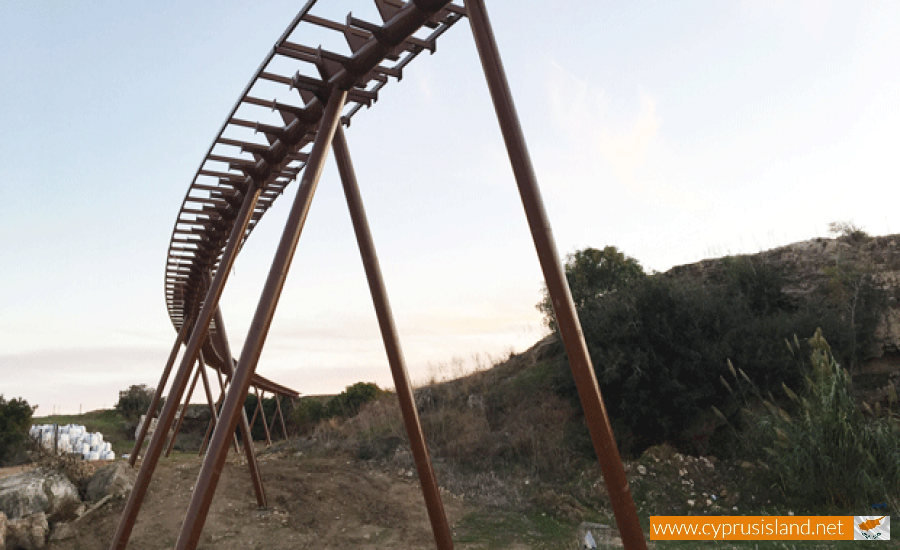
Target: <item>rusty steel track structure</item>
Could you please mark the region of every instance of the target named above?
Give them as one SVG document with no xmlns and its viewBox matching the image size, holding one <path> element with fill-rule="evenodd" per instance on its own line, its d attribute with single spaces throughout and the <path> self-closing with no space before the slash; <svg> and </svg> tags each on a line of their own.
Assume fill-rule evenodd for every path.
<svg viewBox="0 0 900 550">
<path fill-rule="evenodd" d="M 148 414 L 149 419 L 174 369 L 171 386 L 110 547 L 125 549 L 192 373 L 194 377 L 184 406 L 201 377 L 213 419 L 206 454 L 175 548 L 196 549 L 230 447 L 243 447 L 259 507 L 267 504 L 243 404 L 252 386 L 259 395 L 274 394 L 280 415 L 280 397 L 295 397 L 297 392 L 255 373 L 258 363 L 328 152 L 333 151 L 365 270 L 437 548 L 449 549 L 454 546 L 418 413 L 343 128 L 365 106 L 371 106 L 391 79 L 400 80 L 406 67 L 423 51 L 435 52 L 438 37 L 464 18 L 468 18 L 573 374 L 625 548 L 647 548 L 553 237 L 483 0 L 465 0 L 465 6 L 446 0 L 374 0 L 382 22 L 369 22 L 350 15 L 338 22 L 315 14 L 316 0 L 308 0 L 278 39 L 237 100 L 199 166 L 176 219 L 166 259 L 165 294 L 169 316 L 177 335 Z M 266 212 L 292 182 L 298 181 L 296 194 L 239 358 L 233 358 L 218 302 L 240 249 Z M 304 30 L 313 28 L 340 36 L 350 52 L 342 53 L 303 43 Z M 222 393 L 214 404 L 205 366 L 216 369 Z M 130 458 L 133 466 L 146 434 L 146 421 Z M 268 424 L 263 411 L 262 418 L 268 442 L 275 420 Z M 238 429 L 244 444 L 239 446 L 235 435 Z"/>
</svg>

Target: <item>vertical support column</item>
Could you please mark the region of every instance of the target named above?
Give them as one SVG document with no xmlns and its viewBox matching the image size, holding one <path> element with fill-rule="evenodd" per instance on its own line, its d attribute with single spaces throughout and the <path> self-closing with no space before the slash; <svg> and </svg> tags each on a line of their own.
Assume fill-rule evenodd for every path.
<svg viewBox="0 0 900 550">
<path fill-rule="evenodd" d="M 227 455 L 227 435 L 234 431 L 239 415 L 238 411 L 244 402 L 281 294 L 311 202 L 324 166 L 324 162 L 342 111 L 347 95 L 347 91 L 332 89 L 303 174 L 256 311 L 245 341 L 238 364 L 220 414 L 220 421 L 214 431 L 206 458 L 200 472 L 176 547 L 181 550 L 196 549 Z"/>
<path fill-rule="evenodd" d="M 477 48 L 506 146 L 549 293 L 577 387 L 594 446 L 606 483 L 623 543 L 627 549 L 646 549 L 646 544 L 621 460 L 614 438 L 565 275 L 557 251 L 513 101 L 483 0 L 466 0 L 465 4 Z"/>
<path fill-rule="evenodd" d="M 405 363 L 375 249 L 343 130 L 339 127 L 334 138 L 334 152 L 370 290 L 405 425 L 437 547 L 442 550 L 453 548 L 451 534 L 425 439 L 423 433 Z"/>
<path fill-rule="evenodd" d="M 130 466 L 134 466 L 140 452 L 142 445 L 153 419 L 169 377 L 180 347 L 185 340 L 187 335 L 190 331 L 190 323 L 188 319 L 185 319 L 179 331 L 156 390 L 152 398 L 140 430 L 128 461 Z"/>
<path fill-rule="evenodd" d="M 158 421 L 157 428 L 152 437 L 145 456 L 110 546 L 110 550 L 122 550 L 126 547 L 164 445 L 166 432 L 171 428 L 177 406 L 181 399 L 190 374 L 191 367 L 198 357 L 201 345 L 207 337 L 209 326 L 224 288 L 261 191 L 255 182 L 251 181 L 221 257 L 218 268 L 195 321 L 180 365 L 172 384 L 169 397 L 166 401 Z"/>
</svg>

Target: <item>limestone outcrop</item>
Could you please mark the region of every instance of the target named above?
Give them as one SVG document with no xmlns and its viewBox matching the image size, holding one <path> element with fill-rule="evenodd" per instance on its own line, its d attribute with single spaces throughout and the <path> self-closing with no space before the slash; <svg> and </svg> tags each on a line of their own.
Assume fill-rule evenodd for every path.
<svg viewBox="0 0 900 550">
<path fill-rule="evenodd" d="M 835 268 L 843 268 L 870 275 L 875 285 L 886 291 L 889 306 L 883 315 L 876 331 L 876 345 L 870 352 L 870 363 L 892 365 L 895 369 L 900 363 L 900 234 L 876 237 L 841 237 L 833 239 L 821 238 L 800 242 L 746 256 L 756 261 L 779 268 L 785 277 L 785 294 L 797 296 L 809 294 L 828 282 L 829 277 L 834 277 Z M 671 268 L 664 276 L 704 279 L 716 279 L 727 267 L 726 258 L 717 258 Z"/>
<path fill-rule="evenodd" d="M 66 521 L 77 517 L 77 513 L 82 504 L 77 487 L 61 473 L 53 471 L 33 470 L 0 479 L 0 510 L 11 520 L 42 513 L 46 515 L 49 521 Z"/>
</svg>

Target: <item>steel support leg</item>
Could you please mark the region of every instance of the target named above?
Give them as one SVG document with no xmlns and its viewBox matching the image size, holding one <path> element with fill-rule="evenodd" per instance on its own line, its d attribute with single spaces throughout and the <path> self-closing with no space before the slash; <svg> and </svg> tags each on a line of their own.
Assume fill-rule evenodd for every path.
<svg viewBox="0 0 900 550">
<path fill-rule="evenodd" d="M 249 426 L 251 431 L 255 426 L 255 422 L 258 416 L 260 409 L 260 401 L 259 397 L 258 388 L 254 388 L 255 392 L 256 400 L 256 405 L 252 416 L 250 422 Z"/>
<path fill-rule="evenodd" d="M 134 466 L 138 457 L 145 438 L 153 419 L 156 415 L 156 410 L 166 385 L 179 350 L 186 339 L 187 335 L 190 331 L 190 324 L 186 319 L 179 331 L 156 390 L 152 398 L 140 430 L 128 461 L 131 466 Z"/>
<path fill-rule="evenodd" d="M 212 431 L 218 422 L 218 412 L 224 399 L 225 393 L 225 385 L 223 382 L 221 372 L 217 371 L 220 390 L 220 394 L 214 404 L 214 407 L 217 412 L 216 422 L 211 422 L 209 423 L 205 434 L 198 453 L 198 457 L 204 454 L 208 439 L 212 433 Z M 237 447 L 234 448 L 237 452 Z"/>
<path fill-rule="evenodd" d="M 276 411 L 280 418 L 283 431 L 284 440 L 288 440 L 288 436 L 286 430 L 286 426 L 282 411 L 280 404 L 280 397 L 278 393 L 274 393 L 274 397 L 276 404 Z M 270 431 L 274 434 L 275 416 L 273 413 L 272 423 L 270 427 Z"/>
<path fill-rule="evenodd" d="M 219 263 L 218 268 L 198 314 L 179 368 L 171 387 L 169 397 L 166 401 L 159 418 L 157 428 L 152 437 L 145 456 L 110 546 L 110 550 L 122 550 L 126 547 L 163 447 L 166 435 L 172 424 L 177 406 L 184 392 L 190 373 L 191 367 L 198 357 L 201 345 L 207 337 L 209 325 L 216 310 L 225 284 L 233 266 L 238 250 L 250 221 L 255 206 L 261 192 L 255 183 L 250 183 Z"/>
<path fill-rule="evenodd" d="M 338 128 L 334 140 L 334 152 L 370 290 L 404 421 L 437 546 L 441 550 L 453 548 L 451 534 L 425 439 L 422 430 L 412 390 L 382 275 L 343 130 Z"/>
<path fill-rule="evenodd" d="M 238 424 L 243 442 L 243 449 L 248 466 L 258 506 L 264 509 L 267 505 L 267 501 L 256 455 L 250 428 L 247 421 L 247 417 L 242 404 L 240 408 L 239 420 Z M 220 348 L 224 355 L 224 359 L 228 366 L 233 366 L 233 358 L 222 316 L 221 310 L 217 308 L 214 318 L 216 332 L 220 339 Z M 237 446 L 235 431 L 233 424 L 228 433 L 231 434 L 231 438 Z M 228 380 L 232 380 L 233 370 L 229 375 Z M 221 408 L 219 418 L 221 422 Z M 220 422 L 216 422 L 217 429 Z"/>
<path fill-rule="evenodd" d="M 594 446 L 605 480 L 620 533 L 625 547 L 629 549 L 646 549 L 646 544 L 634 503 L 597 382 L 565 275 L 558 254 L 503 67 L 483 0 L 466 0 L 465 4 L 477 48 L 510 159 L 565 348 L 571 366 Z"/>
<path fill-rule="evenodd" d="M 165 457 L 169 456 L 174 446 L 176 439 L 188 410 L 188 407 L 200 375 L 200 370 L 203 368 L 202 361 L 198 358 L 196 369 L 194 376 L 187 392 L 179 415 L 176 422 L 165 453 Z"/>
<path fill-rule="evenodd" d="M 304 223 L 324 165 L 325 161 L 348 92 L 336 89 L 331 92 L 291 209 L 256 311 L 220 415 L 220 421 L 213 433 L 208 452 L 198 478 L 176 547 L 181 550 L 193 550 L 197 546 L 217 484 L 226 460 L 229 434 L 234 431 L 264 344 Z"/>
<path fill-rule="evenodd" d="M 264 427 L 264 431 L 266 436 L 266 440 L 267 446 L 271 446 L 272 442 L 267 420 L 264 409 L 263 402 L 265 392 L 263 390 L 260 394 L 257 387 L 257 399 L 258 405 L 261 415 L 262 423 Z"/>
<path fill-rule="evenodd" d="M 204 389 L 211 415 L 207 433 L 200 447 L 200 454 L 201 454 L 206 441 L 206 437 L 210 434 L 213 427 L 218 421 L 218 411 L 216 401 L 213 400 L 211 391 L 211 387 L 205 367 L 201 372 Z M 234 444 L 235 452 L 239 450 L 236 433 L 234 439 Z M 201 352 L 201 362 L 204 362 L 203 355 Z M 224 394 L 224 389 L 222 393 Z"/>
</svg>

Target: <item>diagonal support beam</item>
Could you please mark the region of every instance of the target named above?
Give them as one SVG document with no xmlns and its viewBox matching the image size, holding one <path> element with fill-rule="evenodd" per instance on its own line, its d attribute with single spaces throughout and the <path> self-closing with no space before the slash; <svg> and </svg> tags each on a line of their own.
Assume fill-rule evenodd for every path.
<svg viewBox="0 0 900 550">
<path fill-rule="evenodd" d="M 186 339 L 190 331 L 190 323 L 184 322 L 179 331 L 156 390 L 152 398 L 134 446 L 128 461 L 130 466 L 134 467 L 150 425 L 153 419 L 156 415 L 156 410 L 158 406 L 180 348 Z"/>
<path fill-rule="evenodd" d="M 274 393 L 273 398 L 275 399 L 277 416 L 280 416 L 284 439 L 288 439 L 285 422 L 280 404 L 280 397 L 278 393 Z M 274 434 L 276 420 L 276 416 L 274 412 L 269 428 L 270 432 Z"/>
<path fill-rule="evenodd" d="M 263 405 L 264 391 L 260 393 L 259 388 L 254 388 L 257 401 L 257 406 L 253 416 L 254 420 L 251 424 L 251 429 L 255 422 L 256 414 L 258 411 L 261 416 L 262 423 L 266 437 L 266 442 L 267 446 L 271 446 L 271 437 Z"/>
<path fill-rule="evenodd" d="M 251 431 L 255 427 L 255 423 L 259 413 L 260 409 L 260 401 L 258 388 L 254 388 L 255 392 L 256 400 L 256 405 L 252 416 L 250 420 L 249 426 Z"/>
<path fill-rule="evenodd" d="M 194 375 L 186 395 L 176 422 L 165 453 L 165 458 L 169 456 L 174 447 L 175 442 L 187 413 L 188 407 L 200 375 L 203 365 L 202 359 L 198 358 Z M 202 351 L 200 355 L 202 358 Z"/>
<path fill-rule="evenodd" d="M 210 413 L 210 422 L 208 426 L 207 433 L 200 447 L 200 455 L 202 455 L 203 449 L 206 443 L 206 439 L 211 432 L 214 426 L 218 421 L 218 402 L 215 401 L 212 396 L 211 386 L 206 369 L 202 369 L 201 372 L 204 389 Z M 234 440 L 234 447 L 236 452 L 239 451 L 237 436 L 235 433 Z M 224 388 L 221 388 L 220 399 L 224 397 Z M 218 374 L 221 378 L 221 373 Z M 201 361 L 203 356 L 201 355 Z"/>
<path fill-rule="evenodd" d="M 220 421 L 214 431 L 176 546 L 180 550 L 192 550 L 196 548 L 227 456 L 229 434 L 234 431 L 254 373 L 304 225 L 307 217 L 310 205 L 324 166 L 324 161 L 336 130 L 348 92 L 337 89 L 332 89 L 305 169 L 264 287 L 227 395 L 220 414 Z"/>
<path fill-rule="evenodd" d="M 164 445 L 166 435 L 172 425 L 177 407 L 185 390 L 192 366 L 199 356 L 201 346 L 208 334 L 211 320 L 218 307 L 218 303 L 259 197 L 261 190 L 253 181 L 250 185 L 227 242 L 214 277 L 198 314 L 179 368 L 171 387 L 169 397 L 166 401 L 159 418 L 158 423 L 135 481 L 134 488 L 129 497 L 110 546 L 110 550 L 125 550 Z"/>
<path fill-rule="evenodd" d="M 375 249 L 343 130 L 339 127 L 334 138 L 334 152 L 370 290 L 405 425 L 437 547 L 441 550 L 453 548 L 451 534 L 425 439 L 423 433 L 391 309 Z"/>
<path fill-rule="evenodd" d="M 254 448 L 251 430 L 248 424 L 246 413 L 242 405 L 238 424 L 243 442 L 243 447 L 255 493 L 259 507 L 263 508 L 267 506 L 267 501 Z M 217 308 L 214 318 L 216 332 L 225 363 L 231 367 L 234 363 L 222 316 L 221 309 Z M 237 450 L 237 439 L 234 426 L 229 430 Z M 232 371 L 227 380 L 231 380 Z"/>
<path fill-rule="evenodd" d="M 515 107 L 483 0 L 466 0 L 465 4 L 476 45 L 501 129 L 549 293 L 597 456 L 602 470 L 618 526 L 625 548 L 638 550 L 646 549 L 646 543 L 618 450 L 605 408 L 565 275 L 557 251 Z"/>
</svg>

